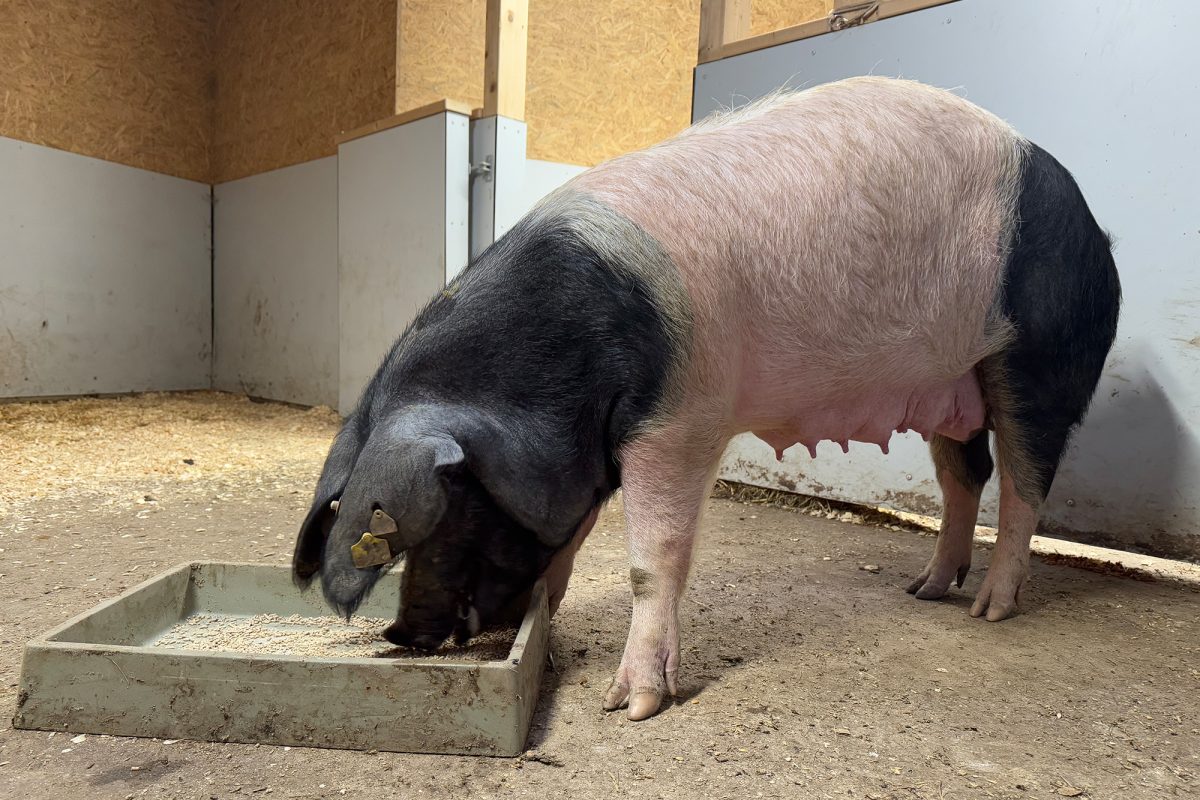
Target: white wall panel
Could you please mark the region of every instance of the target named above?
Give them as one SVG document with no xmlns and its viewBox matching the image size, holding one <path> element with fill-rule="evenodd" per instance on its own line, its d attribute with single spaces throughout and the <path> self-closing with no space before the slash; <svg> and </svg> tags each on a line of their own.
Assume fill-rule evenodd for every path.
<svg viewBox="0 0 1200 800">
<path fill-rule="evenodd" d="M 338 405 L 338 366 L 337 157 L 328 157 L 217 185 L 214 189 L 215 270 L 214 275 L 214 388 L 307 405 Z"/>
<path fill-rule="evenodd" d="M 424 304 L 445 285 L 446 274 L 455 274 L 467 257 L 468 211 L 460 196 L 469 182 L 468 118 L 454 113 L 441 113 L 340 144 L 338 151 L 339 351 L 339 410 L 350 411 L 392 344 Z"/>
<path fill-rule="evenodd" d="M 210 187 L 203 184 L 6 138 L 0 137 L 0 398 L 205 388 L 209 386 L 211 336 Z"/>
</svg>

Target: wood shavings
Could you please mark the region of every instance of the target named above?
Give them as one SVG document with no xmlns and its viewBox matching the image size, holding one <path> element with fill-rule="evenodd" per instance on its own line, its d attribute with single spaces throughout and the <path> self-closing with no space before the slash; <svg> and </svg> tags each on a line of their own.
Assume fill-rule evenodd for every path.
<svg viewBox="0 0 1200 800">
<path fill-rule="evenodd" d="M 155 511 L 167 488 L 210 498 L 225 497 L 242 482 L 261 487 L 265 471 L 280 489 L 303 493 L 305 503 L 315 477 L 312 465 L 322 462 L 340 422 L 337 413 L 326 407 L 303 409 L 276 403 L 258 403 L 241 396 L 215 392 L 153 393 L 113 398 L 83 398 L 61 401 L 0 404 L 0 439 L 6 443 L 0 455 L 0 516 L 20 513 L 36 505 L 40 516 L 50 518 L 54 512 L 46 501 L 65 496 L 107 495 L 103 505 L 138 509 L 141 515 Z"/>
<path fill-rule="evenodd" d="M 816 497 L 718 479 L 711 494 L 715 498 L 727 499 L 747 505 L 764 505 L 784 508 L 805 513 L 811 516 L 854 524 L 880 527 L 895 531 L 905 530 L 920 533 L 929 533 L 929 527 L 882 509 L 875 509 Z M 933 520 L 935 532 L 937 521 Z"/>
<path fill-rule="evenodd" d="M 517 633 L 512 629 L 485 632 L 462 645 L 446 644 L 435 653 L 396 647 L 382 638 L 382 633 L 392 620 L 367 617 L 352 617 L 349 622 L 337 617 L 265 614 L 243 616 L 223 614 L 196 613 L 179 622 L 151 643 L 155 647 L 192 650 L 234 652 L 263 655 L 284 655 L 335 658 L 413 658 L 482 661 L 506 659 Z"/>
</svg>

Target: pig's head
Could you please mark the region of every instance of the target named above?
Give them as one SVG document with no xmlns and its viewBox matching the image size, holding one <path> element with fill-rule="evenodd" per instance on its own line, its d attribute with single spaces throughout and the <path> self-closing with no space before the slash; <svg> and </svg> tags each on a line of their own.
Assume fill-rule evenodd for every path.
<svg viewBox="0 0 1200 800">
<path fill-rule="evenodd" d="M 546 537 L 519 522 L 492 494 L 507 487 L 503 480 L 488 489 L 478 473 L 488 474 L 489 460 L 470 459 L 455 436 L 430 426 L 414 426 L 401 419 L 364 432 L 348 424 L 330 449 L 313 505 L 298 535 L 293 570 L 298 584 L 306 586 L 319 574 L 325 598 L 338 613 L 350 616 L 389 566 L 355 567 L 350 549 L 371 526 L 371 517 L 379 510 L 394 522 L 393 553 L 404 561 L 400 609 L 395 623 L 384 633 L 392 643 L 433 649 L 451 635 L 462 640 L 490 626 L 518 621 L 531 588 L 540 576 L 547 574 L 554 606 L 561 597 L 581 535 Z M 587 516 L 587 529 L 595 513 Z"/>
</svg>

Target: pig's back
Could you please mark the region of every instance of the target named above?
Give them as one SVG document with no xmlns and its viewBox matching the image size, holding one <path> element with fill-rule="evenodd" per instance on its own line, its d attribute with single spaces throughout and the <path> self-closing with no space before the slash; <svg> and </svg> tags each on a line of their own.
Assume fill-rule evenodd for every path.
<svg viewBox="0 0 1200 800">
<path fill-rule="evenodd" d="M 907 81 L 862 77 L 799 93 L 778 95 L 752 107 L 701 123 L 656 147 L 607 162 L 573 180 L 569 189 L 593 195 L 655 236 L 677 266 L 691 302 L 694 324 L 691 379 L 737 392 L 739 406 L 817 403 L 866 390 L 906 389 L 955 380 L 1001 343 L 1002 331 L 988 324 L 1010 236 L 1024 144 L 1006 123 L 953 94 Z"/>
</svg>

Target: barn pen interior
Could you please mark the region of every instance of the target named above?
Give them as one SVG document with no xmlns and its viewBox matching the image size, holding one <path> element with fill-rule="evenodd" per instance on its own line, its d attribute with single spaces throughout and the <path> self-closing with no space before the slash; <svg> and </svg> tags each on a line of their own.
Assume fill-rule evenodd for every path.
<svg viewBox="0 0 1200 800">
<path fill-rule="evenodd" d="M 433 797 L 588 797 L 1183 798 L 1200 793 L 1200 202 L 1199 62 L 1188 33 L 1200 25 L 1200 8 L 1183 0 L 982 0 L 610 0 L 263 0 L 0 0 L 0 582 L 0 796 L 36 798 Z M 901 77 L 948 89 L 1000 117 L 1063 161 L 1112 240 L 1123 293 L 1120 325 L 1088 415 L 1072 439 L 1043 507 L 1019 614 L 994 625 L 967 615 L 993 558 L 1001 506 L 996 480 L 983 490 L 970 575 L 937 603 L 904 593 L 934 551 L 943 502 L 927 445 L 915 431 L 892 437 L 889 455 L 858 441 L 775 452 L 749 433 L 734 438 L 719 465 L 680 611 L 678 694 L 643 722 L 600 707 L 625 645 L 633 599 L 622 495 L 610 499 L 578 554 L 562 606 L 539 587 L 504 628 L 429 656 L 390 648 L 381 637 L 401 593 L 397 569 L 350 626 L 331 618 L 318 590 L 301 595 L 285 577 L 331 442 L 395 339 L 432 298 L 457 292 L 456 278 L 550 193 L 593 166 L 662 141 L 715 112 L 746 105 L 783 87 L 803 90 L 859 75 Z M 391 519 L 366 533 L 400 536 Z"/>
</svg>

